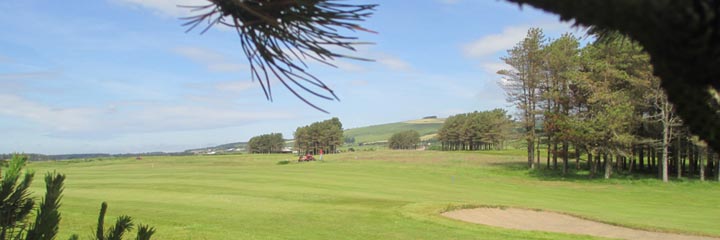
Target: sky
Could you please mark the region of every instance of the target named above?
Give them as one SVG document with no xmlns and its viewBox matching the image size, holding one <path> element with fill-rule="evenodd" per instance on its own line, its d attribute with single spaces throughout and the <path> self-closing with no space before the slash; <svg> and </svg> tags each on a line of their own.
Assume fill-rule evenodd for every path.
<svg viewBox="0 0 720 240">
<path fill-rule="evenodd" d="M 375 60 L 371 62 L 342 59 L 334 61 L 336 68 L 317 63 L 308 64 L 309 70 L 334 90 L 341 101 L 308 98 L 331 113 L 322 113 L 302 103 L 277 82 L 273 82 L 273 102 L 267 101 L 258 83 L 251 81 L 249 69 L 236 32 L 224 27 L 215 27 L 201 35 L 199 29 L 187 33 L 179 18 L 190 15 L 190 11 L 177 5 L 204 5 L 206 0 L 69 0 L 60 2 L 39 0 L 5 0 L 0 6 L 0 97 L 0 153 L 19 152 L 53 154 L 82 153 L 134 153 L 160 151 L 170 152 L 242 141 L 261 134 L 279 132 L 289 139 L 297 127 L 338 116 L 345 129 L 415 119 L 427 116 L 447 117 L 454 114 L 498 108 L 512 109 L 498 83 L 500 78 L 495 72 L 506 67 L 499 58 L 523 38 L 530 27 L 542 27 L 547 37 L 556 38 L 567 31 L 583 37 L 581 31 L 559 21 L 559 17 L 530 8 L 495 0 L 388 0 L 382 1 L 352 0 L 353 3 L 381 3 L 375 14 L 361 25 L 378 33 L 355 32 L 350 34 L 373 44 L 360 46 L 351 55 Z"/>
</svg>

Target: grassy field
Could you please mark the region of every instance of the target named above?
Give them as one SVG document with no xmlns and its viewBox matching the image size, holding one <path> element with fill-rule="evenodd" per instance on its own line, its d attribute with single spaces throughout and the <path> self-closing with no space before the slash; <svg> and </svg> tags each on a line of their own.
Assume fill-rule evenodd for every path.
<svg viewBox="0 0 720 240">
<path fill-rule="evenodd" d="M 421 119 L 419 120 L 414 120 L 403 122 L 391 123 L 358 128 L 348 129 L 344 131 L 344 135 L 350 137 L 355 137 L 356 143 L 367 143 L 387 140 L 395 133 L 410 130 L 418 131 L 421 137 L 437 133 L 442 126 L 445 119 Z"/>
<path fill-rule="evenodd" d="M 498 205 L 558 211 L 611 223 L 640 228 L 720 236 L 720 228 L 716 227 L 720 218 L 720 185 L 716 182 L 673 182 L 666 184 L 653 180 L 620 179 L 607 181 L 576 178 L 561 180 L 524 170 L 523 157 L 512 152 L 454 153 L 428 151 L 379 151 L 367 153 L 348 153 L 325 156 L 324 162 L 294 163 L 278 166 L 277 161 L 296 159 L 290 155 L 244 155 L 165 157 L 149 157 L 142 160 L 125 159 L 31 163 L 29 167 L 37 172 L 33 190 L 38 194 L 43 193 L 42 172 L 55 171 L 67 174 L 66 188 L 61 211 L 63 215 L 60 239 L 66 239 L 72 232 L 88 238 L 93 231 L 100 203 L 105 200 L 109 203 L 108 222 L 121 214 L 131 215 L 139 222 L 151 224 L 159 230 L 155 239 L 594 239 L 586 236 L 509 230 L 466 223 L 444 218 L 438 214 L 444 210 L 463 206 Z"/>
</svg>

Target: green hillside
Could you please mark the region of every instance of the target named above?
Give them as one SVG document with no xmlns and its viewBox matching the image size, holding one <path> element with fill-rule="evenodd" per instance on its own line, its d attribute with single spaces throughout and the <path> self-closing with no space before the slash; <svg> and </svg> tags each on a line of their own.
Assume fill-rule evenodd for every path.
<svg viewBox="0 0 720 240">
<path fill-rule="evenodd" d="M 392 134 L 408 130 L 414 130 L 419 132 L 421 136 L 431 135 L 437 133 L 442 126 L 445 119 L 422 119 L 418 120 L 414 120 L 402 122 L 383 124 L 344 130 L 344 135 L 347 137 L 354 137 L 356 143 L 368 143 L 388 140 Z"/>
</svg>

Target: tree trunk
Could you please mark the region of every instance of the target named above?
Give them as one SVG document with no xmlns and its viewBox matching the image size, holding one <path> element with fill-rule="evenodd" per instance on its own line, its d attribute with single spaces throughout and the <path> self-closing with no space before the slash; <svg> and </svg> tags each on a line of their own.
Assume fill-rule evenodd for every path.
<svg viewBox="0 0 720 240">
<path fill-rule="evenodd" d="M 639 169 L 641 172 L 644 171 L 645 167 L 644 166 L 644 157 L 645 159 L 644 152 L 644 146 L 641 145 L 639 148 L 639 153 L 638 151 L 639 157 Z"/>
<path fill-rule="evenodd" d="M 580 160 L 581 152 L 577 145 L 575 145 L 575 154 L 576 166 L 576 170 L 580 170 L 581 169 L 580 164 Z"/>
<path fill-rule="evenodd" d="M 700 152 L 698 149 L 697 154 L 698 152 L 697 158 L 699 165 L 699 169 L 700 179 L 701 181 L 705 181 L 705 166 L 703 164 L 703 159 L 701 155 L 699 154 Z"/>
<path fill-rule="evenodd" d="M 568 170 L 569 158 L 569 145 L 567 141 L 564 141 L 562 145 L 562 152 L 563 170 L 563 175 L 567 174 Z"/>
<path fill-rule="evenodd" d="M 547 154 L 546 159 L 547 157 L 547 163 L 546 168 L 549 169 L 550 169 L 550 165 L 551 151 L 550 139 L 548 139 L 548 143 L 546 144 L 547 148 Z"/>
<path fill-rule="evenodd" d="M 604 177 L 605 179 L 609 179 L 612 173 L 612 156 L 611 154 L 609 158 L 607 153 L 602 156 L 605 158 L 605 172 Z"/>
<path fill-rule="evenodd" d="M 682 163 L 681 158 L 681 143 L 679 135 L 677 141 L 676 146 L 677 148 L 675 152 L 676 160 L 677 177 L 679 180 L 682 176 L 682 166 L 681 168 Z"/>
<path fill-rule="evenodd" d="M 540 159 L 541 152 L 540 149 L 541 142 L 540 144 L 540 139 L 538 136 L 537 140 L 536 149 L 536 164 L 538 169 L 540 165 L 541 167 Z"/>
<path fill-rule="evenodd" d="M 557 162 L 558 146 L 557 142 L 554 142 L 553 145 L 553 169 L 557 170 Z"/>
<path fill-rule="evenodd" d="M 661 175 L 663 182 L 668 182 L 668 162 L 669 148 L 669 144 L 670 132 L 666 130 L 663 134 L 663 143 L 662 162 L 662 170 Z"/>
<path fill-rule="evenodd" d="M 528 166 L 531 170 L 532 169 L 536 168 L 533 163 L 534 163 L 534 148 L 535 150 L 534 143 L 534 139 L 530 140 L 530 139 L 527 140 L 527 144 L 528 150 L 527 148 L 528 154 Z"/>
<path fill-rule="evenodd" d="M 590 173 L 590 178 L 595 177 L 595 166 L 597 166 L 596 162 L 600 161 L 600 154 L 596 155 L 595 156 L 595 161 L 593 161 L 593 157 L 592 153 L 588 153 L 588 166 Z"/>
<path fill-rule="evenodd" d="M 631 173 L 632 173 L 635 167 L 636 161 L 635 157 L 636 155 L 636 148 L 633 146 L 632 148 L 631 155 L 630 159 L 628 165 L 629 163 L 628 172 Z"/>
</svg>

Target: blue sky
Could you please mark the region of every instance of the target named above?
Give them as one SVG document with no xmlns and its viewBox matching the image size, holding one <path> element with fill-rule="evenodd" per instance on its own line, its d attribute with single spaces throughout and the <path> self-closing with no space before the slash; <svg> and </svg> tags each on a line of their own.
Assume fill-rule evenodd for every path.
<svg viewBox="0 0 720 240">
<path fill-rule="evenodd" d="M 235 32 L 218 27 L 202 35 L 197 30 L 186 34 L 180 18 L 190 13 L 176 4 L 201 5 L 204 0 L 70 0 L 59 3 L 37 0 L 6 0 L 0 6 L 0 74 L 0 153 L 17 152 L 57 154 L 61 153 L 175 151 L 246 140 L 262 133 L 281 132 L 289 139 L 296 127 L 337 116 L 347 128 L 415 119 L 431 115 L 443 117 L 457 113 L 498 108 L 510 108 L 498 83 L 497 70 L 503 68 L 499 57 L 522 38 L 529 27 L 542 27 L 551 39 L 569 31 L 582 35 L 554 16 L 529 8 L 493 0 L 383 0 L 375 15 L 363 25 L 379 33 L 354 33 L 362 39 L 376 44 L 363 46 L 353 55 L 377 60 L 373 62 L 342 60 L 334 62 L 339 68 L 312 63 L 309 70 L 333 88 L 342 101 L 334 102 L 315 99 L 316 103 L 331 113 L 326 114 L 307 107 L 275 82 L 273 103 L 266 101 L 258 83 L 252 81 Z"/>
</svg>

